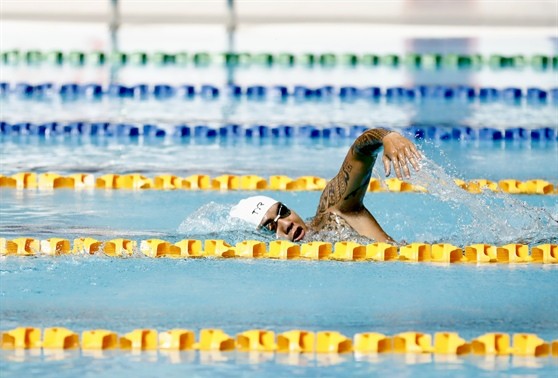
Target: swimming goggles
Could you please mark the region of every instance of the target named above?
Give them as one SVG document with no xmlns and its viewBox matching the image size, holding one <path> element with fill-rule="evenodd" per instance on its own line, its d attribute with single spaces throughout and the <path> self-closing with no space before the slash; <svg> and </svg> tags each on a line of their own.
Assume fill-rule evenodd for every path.
<svg viewBox="0 0 558 378">
<path fill-rule="evenodd" d="M 280 219 L 288 217 L 291 213 L 291 210 L 281 203 L 279 203 L 277 214 L 275 218 L 267 220 L 267 221 L 260 226 L 260 229 L 267 232 L 271 233 L 275 233 L 277 229 L 278 221 Z"/>
</svg>

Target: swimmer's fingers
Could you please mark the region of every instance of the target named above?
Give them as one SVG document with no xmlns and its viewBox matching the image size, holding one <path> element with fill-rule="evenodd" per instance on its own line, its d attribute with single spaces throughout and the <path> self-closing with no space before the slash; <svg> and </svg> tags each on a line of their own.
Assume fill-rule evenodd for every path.
<svg viewBox="0 0 558 378">
<path fill-rule="evenodd" d="M 407 159 L 411 164 L 415 170 L 416 171 L 420 170 L 420 167 L 418 163 L 417 159 L 415 155 L 412 151 L 411 148 L 408 147 L 404 150 L 406 150 L 406 155 Z"/>
<path fill-rule="evenodd" d="M 385 174 L 388 178 L 391 172 L 391 168 L 390 159 L 384 154 L 382 158 Z"/>
<path fill-rule="evenodd" d="M 415 159 L 420 160 L 422 159 L 422 155 L 418 149 L 416 148 L 415 143 L 414 145 L 411 141 L 410 146 L 410 148 L 413 155 L 414 155 Z"/>
<path fill-rule="evenodd" d="M 420 167 L 417 161 L 414 157 L 411 157 L 409 160 L 415 171 L 419 171 L 420 169 Z"/>
<path fill-rule="evenodd" d="M 411 178 L 410 171 L 410 166 L 412 166 L 416 172 L 420 169 L 420 167 L 418 162 L 422 157 L 413 142 L 396 133 L 391 133 L 383 139 L 384 149 L 384 155 L 383 159 L 384 167 L 387 177 L 391 172 L 391 165 L 393 165 L 393 169 L 398 178 L 402 179 L 403 175 L 407 178 Z"/>
<path fill-rule="evenodd" d="M 403 172 L 406 178 L 410 178 L 410 173 L 408 165 L 408 158 L 403 151 L 401 151 L 398 156 L 398 160 L 400 164 L 403 169 Z"/>
<path fill-rule="evenodd" d="M 402 179 L 401 168 L 402 163 L 398 160 L 397 155 L 392 159 L 392 161 L 393 167 L 396 174 L 397 178 Z"/>
<path fill-rule="evenodd" d="M 391 167 L 393 164 L 393 169 L 397 177 L 397 178 L 402 179 L 401 168 L 402 162 L 399 160 L 397 151 L 392 151 L 389 153 L 384 153 L 383 158 L 384 168 L 386 173 L 386 177 L 390 176 L 391 171 Z"/>
</svg>

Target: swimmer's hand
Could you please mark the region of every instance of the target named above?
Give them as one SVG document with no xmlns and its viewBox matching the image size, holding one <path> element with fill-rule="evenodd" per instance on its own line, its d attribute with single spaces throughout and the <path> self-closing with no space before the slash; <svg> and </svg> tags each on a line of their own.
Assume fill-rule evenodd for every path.
<svg viewBox="0 0 558 378">
<path fill-rule="evenodd" d="M 382 158 L 386 175 L 389 176 L 391 172 L 391 168 L 392 164 L 396 175 L 399 179 L 403 179 L 402 172 L 403 172 L 406 178 L 410 178 L 410 174 L 409 163 L 417 172 L 420 168 L 418 162 L 421 158 L 421 155 L 414 144 L 410 140 L 395 132 L 391 132 L 383 137 L 382 141 L 384 148 L 383 158 Z"/>
</svg>

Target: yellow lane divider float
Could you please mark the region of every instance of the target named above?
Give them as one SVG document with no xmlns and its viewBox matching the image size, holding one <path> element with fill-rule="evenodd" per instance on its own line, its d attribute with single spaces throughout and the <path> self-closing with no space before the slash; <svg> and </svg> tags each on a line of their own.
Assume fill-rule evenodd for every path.
<svg viewBox="0 0 558 378">
<path fill-rule="evenodd" d="M 390 244 L 382 243 L 373 243 L 365 245 L 350 241 L 345 241 L 334 243 L 315 241 L 301 244 L 297 244 L 284 240 L 277 240 L 267 243 L 256 240 L 248 240 L 242 241 L 233 246 L 222 240 L 203 240 L 186 239 L 173 243 L 159 239 L 140 240 L 139 247 L 137 241 L 120 238 L 104 241 L 86 237 L 74 239 L 73 246 L 68 239 L 54 238 L 43 240 L 22 237 L 13 239 L 0 238 L 0 256 L 23 256 L 44 255 L 49 256 L 73 254 L 93 255 L 98 254 L 114 257 L 146 256 L 152 258 L 236 258 L 296 260 L 370 261 L 392 261 L 438 263 L 472 263 L 476 264 L 491 263 L 501 263 L 506 264 L 525 263 L 558 264 L 558 244 L 543 244 L 531 247 L 523 244 L 510 244 L 499 246 L 484 244 L 467 245 L 463 248 L 445 243 L 436 244 L 414 243 L 398 247 Z"/>
<path fill-rule="evenodd" d="M 89 174 L 78 173 L 65 176 L 54 173 L 43 173 L 21 172 L 8 176 L 0 175 L 0 187 L 5 187 L 21 189 L 38 189 L 42 190 L 63 189 L 117 189 L 136 190 L 145 189 L 168 190 L 246 190 L 315 191 L 323 190 L 327 183 L 326 179 L 313 176 L 304 176 L 296 178 L 280 175 L 271 176 L 267 179 L 257 175 L 223 175 L 213 178 L 208 175 L 199 174 L 189 176 L 184 178 L 172 175 L 161 175 L 151 178 L 138 174 L 106 174 L 99 177 Z M 480 193 L 485 190 L 495 192 L 499 191 L 512 194 L 558 194 L 558 186 L 541 179 L 522 181 L 511 179 L 501 180 L 497 182 L 481 179 L 466 181 L 455 179 L 456 185 L 471 193 Z M 383 180 L 372 178 L 367 189 L 372 192 L 427 192 L 427 188 L 409 183 L 395 178 Z"/>
<path fill-rule="evenodd" d="M 511 336 L 505 333 L 487 333 L 468 341 L 462 338 L 455 332 L 439 332 L 432 335 L 416 332 L 405 332 L 390 336 L 374 332 L 356 333 L 352 339 L 336 331 L 325 331 L 313 332 L 305 330 L 292 330 L 275 335 L 275 332 L 264 329 L 253 329 L 242 332 L 234 337 L 230 336 L 220 329 L 201 329 L 196 342 L 195 331 L 187 329 L 174 329 L 162 332 L 152 329 L 136 329 L 123 335 L 109 330 L 99 329 L 83 331 L 80 338 L 78 334 L 66 328 L 56 327 L 42 329 L 30 327 L 21 327 L 1 332 L 1 348 L 9 350 L 18 349 L 57 349 L 108 350 L 139 351 L 162 350 L 187 351 L 191 350 L 208 351 L 222 351 L 296 353 L 341 354 L 345 353 L 368 354 L 390 353 L 463 355 L 468 354 L 501 356 L 558 357 L 558 340 L 548 342 L 531 333 L 518 333 Z"/>
</svg>

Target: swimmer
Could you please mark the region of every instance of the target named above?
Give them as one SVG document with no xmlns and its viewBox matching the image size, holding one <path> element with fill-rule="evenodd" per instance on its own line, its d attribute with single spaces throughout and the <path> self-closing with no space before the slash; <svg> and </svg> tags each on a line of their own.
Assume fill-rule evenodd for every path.
<svg viewBox="0 0 558 378">
<path fill-rule="evenodd" d="M 318 232 L 323 230 L 338 231 L 344 228 L 350 228 L 365 237 L 380 242 L 396 243 L 393 239 L 385 232 L 368 209 L 363 205 L 363 199 L 367 191 L 375 161 L 381 147 L 384 146 L 383 163 L 387 177 L 393 170 L 399 179 L 410 178 L 410 166 L 419 171 L 418 162 L 422 157 L 413 143 L 398 133 L 379 128 L 368 130 L 359 136 L 351 146 L 337 175 L 329 181 L 321 196 L 315 216 L 307 225 L 298 214 L 282 203 L 266 196 L 254 196 L 242 200 L 230 210 L 230 216 L 241 219 L 264 231 L 273 233 L 279 238 L 297 242 L 302 240 L 310 232 Z"/>
</svg>

